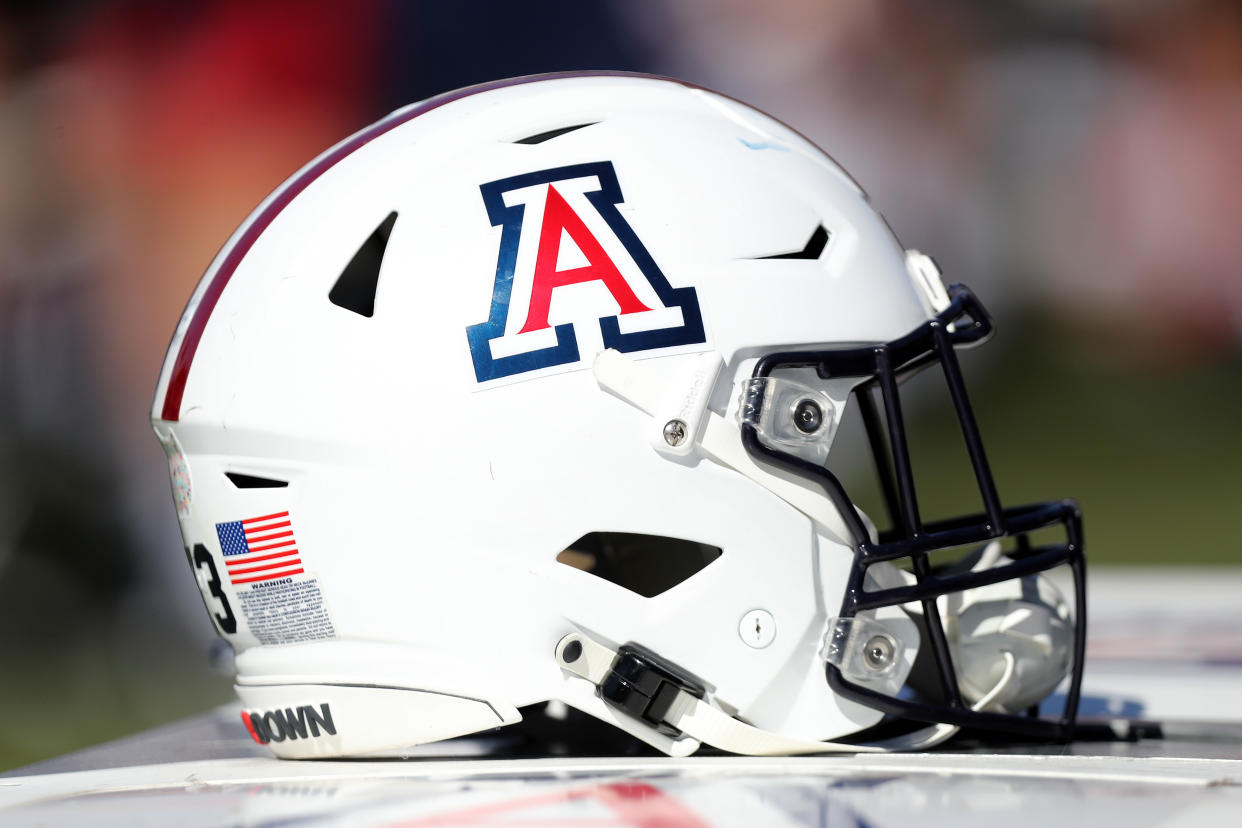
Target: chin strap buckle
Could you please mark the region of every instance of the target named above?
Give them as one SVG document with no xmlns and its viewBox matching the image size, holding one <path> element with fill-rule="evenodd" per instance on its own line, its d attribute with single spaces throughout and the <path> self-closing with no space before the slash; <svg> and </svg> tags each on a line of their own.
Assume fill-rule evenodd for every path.
<svg viewBox="0 0 1242 828">
<path fill-rule="evenodd" d="M 664 734 L 677 739 L 684 737 L 741 755 L 765 755 L 823 753 L 865 753 L 890 750 L 921 750 L 940 743 L 958 731 L 954 726 L 937 725 L 883 743 L 868 745 L 852 745 L 787 736 L 755 727 L 730 715 L 706 701 L 704 684 L 681 669 L 650 652 L 633 644 L 624 645 L 615 651 L 582 633 L 571 633 L 562 637 L 556 645 L 555 657 L 561 668 L 592 683 L 605 702 Z"/>
<path fill-rule="evenodd" d="M 668 714 L 682 691 L 698 700 L 705 697 L 705 686 L 679 668 L 652 653 L 632 644 L 619 647 L 615 661 L 599 686 L 601 696 L 608 704 L 642 721 L 666 735 L 676 738 L 682 736 L 682 731 L 667 721 Z"/>
</svg>

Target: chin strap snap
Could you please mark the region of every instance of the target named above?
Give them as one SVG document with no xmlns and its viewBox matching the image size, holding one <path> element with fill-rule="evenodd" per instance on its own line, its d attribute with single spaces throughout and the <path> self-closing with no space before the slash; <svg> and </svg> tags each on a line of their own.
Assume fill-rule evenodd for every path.
<svg viewBox="0 0 1242 828">
<path fill-rule="evenodd" d="M 941 724 L 928 727 L 900 737 L 863 745 L 801 739 L 758 728 L 733 717 L 707 702 L 703 688 L 682 672 L 641 649 L 629 647 L 616 651 L 580 633 L 565 635 L 558 643 L 555 652 L 557 662 L 563 669 L 592 683 L 605 701 L 669 735 L 689 737 L 723 750 L 742 755 L 778 755 L 828 753 L 861 753 L 926 750 L 942 743 L 957 732 L 957 726 Z M 982 711 L 1013 678 L 1014 658 L 1007 653 L 1007 662 L 1004 674 L 993 690 L 971 707 Z"/>
</svg>

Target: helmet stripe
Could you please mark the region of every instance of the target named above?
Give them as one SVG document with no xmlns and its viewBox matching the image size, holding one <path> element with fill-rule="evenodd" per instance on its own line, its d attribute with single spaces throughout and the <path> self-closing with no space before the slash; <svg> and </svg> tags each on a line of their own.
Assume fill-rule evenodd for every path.
<svg viewBox="0 0 1242 828">
<path fill-rule="evenodd" d="M 457 100 L 487 91 L 551 79 L 581 77 L 634 77 L 636 73 L 599 71 L 595 72 L 570 72 L 548 75 L 518 77 L 473 86 L 439 95 L 407 109 L 399 110 L 336 146 L 285 184 L 255 217 L 229 251 L 213 276 L 194 311 L 183 336 L 169 379 L 161 412 L 161 419 L 172 422 L 178 421 L 189 372 L 207 323 L 222 293 L 242 260 L 260 236 L 291 201 L 324 173 L 358 149 L 391 130 L 425 113 Z"/>
</svg>

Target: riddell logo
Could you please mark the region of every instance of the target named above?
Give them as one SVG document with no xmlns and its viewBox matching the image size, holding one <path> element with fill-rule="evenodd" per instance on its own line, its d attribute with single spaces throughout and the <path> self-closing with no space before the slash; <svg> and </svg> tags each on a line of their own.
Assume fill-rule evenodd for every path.
<svg viewBox="0 0 1242 828">
<path fill-rule="evenodd" d="M 241 717 L 244 724 L 254 741 L 261 744 L 319 737 L 321 732 L 334 736 L 337 732 L 328 702 L 322 703 L 317 710 L 313 705 L 303 705 L 296 708 L 259 712 L 242 711 Z"/>
</svg>

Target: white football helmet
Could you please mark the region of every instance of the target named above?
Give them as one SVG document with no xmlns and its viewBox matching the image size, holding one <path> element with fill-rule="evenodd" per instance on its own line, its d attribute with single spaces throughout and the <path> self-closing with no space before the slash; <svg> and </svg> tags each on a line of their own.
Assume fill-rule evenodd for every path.
<svg viewBox="0 0 1242 828">
<path fill-rule="evenodd" d="M 857 184 L 817 147 L 780 122 L 727 97 L 671 80 L 609 72 L 505 80 L 447 94 L 400 110 L 323 153 L 265 199 L 224 246 L 195 291 L 174 336 L 156 389 L 152 425 L 167 451 L 185 546 L 211 618 L 235 652 L 245 728 L 282 758 L 377 754 L 518 722 L 523 707 L 557 701 L 611 723 L 673 756 L 707 745 L 752 754 L 929 747 L 963 725 L 1051 738 L 1067 736 L 1076 714 L 1085 625 L 1080 517 L 1072 500 L 1010 509 L 999 504 L 953 352 L 988 335 L 990 320 L 965 287 L 945 288 L 930 258 L 903 250 Z M 920 519 L 896 383 L 929 364 L 944 373 L 984 505 L 982 514 L 932 523 Z M 833 436 L 852 407 L 864 422 L 893 525 L 877 531 L 829 468 Z M 1065 696 L 1058 718 L 1039 718 L 1034 708 L 1060 685 Z M 1070 602 L 1043 571 L 1072 571 Z M 1030 533 L 1051 528 L 1058 537 L 1037 546 Z"/>
</svg>

